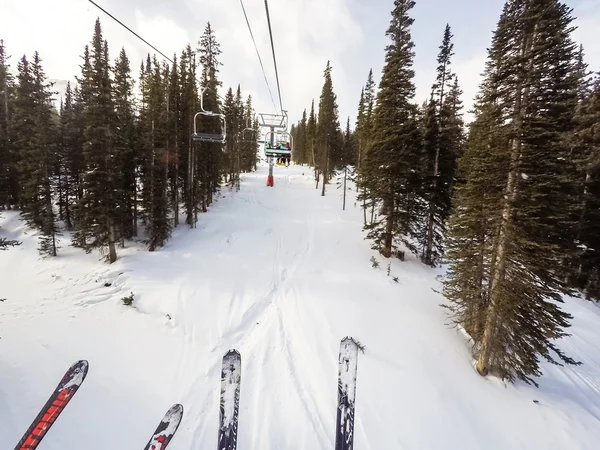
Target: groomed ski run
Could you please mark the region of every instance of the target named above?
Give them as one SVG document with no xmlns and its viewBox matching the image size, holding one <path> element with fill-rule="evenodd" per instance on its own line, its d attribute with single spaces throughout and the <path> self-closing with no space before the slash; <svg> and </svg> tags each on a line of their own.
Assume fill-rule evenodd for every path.
<svg viewBox="0 0 600 450">
<path fill-rule="evenodd" d="M 237 349 L 243 357 L 237 447 L 241 450 L 334 449 L 340 339 L 351 336 L 367 347 L 359 355 L 354 432 L 354 450 L 397 449 L 563 449 L 597 450 L 600 439 L 600 309 L 588 302 L 570 299 L 564 306 L 574 317 L 571 335 L 560 347 L 583 362 L 583 366 L 562 368 L 545 364 L 539 390 L 519 383 L 506 387 L 493 378 L 483 378 L 475 372 L 462 334 L 448 325 L 435 277 L 444 271 L 428 269 L 408 255 L 406 261 L 392 260 L 389 278 L 386 264 L 363 238 L 361 205 L 354 205 L 355 189 L 352 185 L 346 211 L 334 181 L 321 198 L 309 167 L 275 167 L 275 187 L 266 187 L 267 167 L 243 176 L 240 192 L 224 192 L 206 214 L 200 214 L 196 230 L 179 225 L 165 247 L 149 254 L 141 244 L 128 243 L 115 264 L 102 264 L 99 253 L 87 254 L 68 245 L 71 236 L 62 235 L 60 257 L 42 260 L 37 256 L 37 236 L 20 221 L 17 212 L 4 211 L 0 221 L 5 236 L 23 241 L 23 245 L 0 253 L 0 273 L 15 274 L 2 284 L 0 308 L 0 441 L 13 448 L 56 386 L 58 376 L 75 361 L 85 357 L 91 368 L 85 383 L 45 437 L 38 450 L 80 450 L 93 450 L 143 448 L 168 406 L 180 402 L 186 413 L 168 450 L 217 449 L 222 357 L 230 349 Z M 120 299 L 134 293 L 134 304 L 126 307 Z M 371 268 L 372 255 L 381 263 L 379 268 Z"/>
</svg>

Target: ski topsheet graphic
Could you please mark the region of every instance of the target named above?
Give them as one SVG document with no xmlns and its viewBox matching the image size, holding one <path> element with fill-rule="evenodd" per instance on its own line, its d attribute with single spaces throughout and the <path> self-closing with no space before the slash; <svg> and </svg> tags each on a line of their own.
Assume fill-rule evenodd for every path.
<svg viewBox="0 0 600 450">
<path fill-rule="evenodd" d="M 354 441 L 354 432 L 355 398 L 357 373 L 358 345 L 355 340 L 350 337 L 346 337 L 341 341 L 340 346 L 338 372 L 338 404 L 336 424 L 335 450 L 352 450 Z"/>
<path fill-rule="evenodd" d="M 145 450 L 165 450 L 175 434 L 182 419 L 184 410 L 182 404 L 175 404 L 167 411 L 144 449 Z"/>
<path fill-rule="evenodd" d="M 83 382 L 88 372 L 89 365 L 86 360 L 80 360 L 71 366 L 64 375 L 61 381 L 19 442 L 14 450 L 31 450 L 36 449 L 43 438 L 75 394 Z"/>
<path fill-rule="evenodd" d="M 218 450 L 236 450 L 237 444 L 237 435 L 241 371 L 241 354 L 236 350 L 230 350 L 224 355 L 222 363 L 220 399 L 220 414 L 218 440 Z"/>
</svg>

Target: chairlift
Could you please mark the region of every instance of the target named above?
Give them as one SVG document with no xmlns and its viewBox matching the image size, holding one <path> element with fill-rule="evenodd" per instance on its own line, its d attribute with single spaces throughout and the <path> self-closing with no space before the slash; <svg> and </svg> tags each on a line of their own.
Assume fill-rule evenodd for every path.
<svg viewBox="0 0 600 450">
<path fill-rule="evenodd" d="M 265 147 L 265 155 L 268 159 L 269 157 L 280 158 L 285 158 L 289 159 L 291 155 L 293 147 L 293 139 L 290 133 L 286 132 L 274 132 L 276 133 L 267 132 L 264 137 Z M 272 134 L 274 138 L 274 142 L 270 142 L 270 135 Z"/>
<path fill-rule="evenodd" d="M 196 141 L 219 143 L 226 143 L 226 120 L 224 114 L 215 113 L 211 111 L 206 111 L 203 107 L 203 99 L 204 93 L 208 87 L 203 89 L 200 98 L 200 105 L 201 111 L 196 113 L 194 117 L 194 128 L 192 136 L 192 139 Z M 220 118 L 222 125 L 222 133 L 214 133 L 198 132 L 197 127 L 197 117 L 200 115 L 211 117 L 216 117 Z"/>
</svg>

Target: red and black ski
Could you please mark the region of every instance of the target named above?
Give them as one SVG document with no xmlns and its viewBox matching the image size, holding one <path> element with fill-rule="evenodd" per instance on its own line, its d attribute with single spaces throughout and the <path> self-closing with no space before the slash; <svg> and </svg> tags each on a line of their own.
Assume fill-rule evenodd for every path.
<svg viewBox="0 0 600 450">
<path fill-rule="evenodd" d="M 155 431 L 153 435 L 144 449 L 145 450 L 165 450 L 175 434 L 182 419 L 184 410 L 182 404 L 175 404 L 167 411 Z"/>
<path fill-rule="evenodd" d="M 46 403 L 15 448 L 15 450 L 31 450 L 36 449 L 43 438 L 75 394 L 83 382 L 87 374 L 89 365 L 86 360 L 80 360 L 71 366 L 64 375 L 62 379 Z"/>
</svg>

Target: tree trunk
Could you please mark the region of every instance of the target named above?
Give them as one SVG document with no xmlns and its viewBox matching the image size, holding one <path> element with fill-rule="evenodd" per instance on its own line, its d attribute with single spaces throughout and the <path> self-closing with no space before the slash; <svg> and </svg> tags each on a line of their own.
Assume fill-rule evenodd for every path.
<svg viewBox="0 0 600 450">
<path fill-rule="evenodd" d="M 346 188 L 347 170 L 347 166 L 344 166 L 344 171 L 343 190 L 343 210 L 345 210 L 346 200 Z"/>
<path fill-rule="evenodd" d="M 391 186 L 390 187 L 389 197 L 386 202 L 387 204 L 387 208 L 386 227 L 384 235 L 384 245 L 380 253 L 385 257 L 388 258 L 391 256 L 392 252 L 393 234 L 394 226 L 394 193 Z"/>
<path fill-rule="evenodd" d="M 115 232 L 114 225 L 110 217 L 107 219 L 108 231 L 108 237 L 109 259 L 109 263 L 113 263 L 117 260 L 117 256 L 115 242 Z"/>
<path fill-rule="evenodd" d="M 325 193 L 326 185 L 328 180 L 329 164 L 329 142 L 327 142 L 327 145 L 325 155 L 325 161 L 323 175 L 322 191 L 321 195 L 325 197 Z"/>
</svg>

